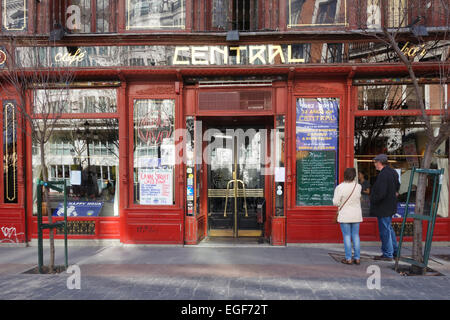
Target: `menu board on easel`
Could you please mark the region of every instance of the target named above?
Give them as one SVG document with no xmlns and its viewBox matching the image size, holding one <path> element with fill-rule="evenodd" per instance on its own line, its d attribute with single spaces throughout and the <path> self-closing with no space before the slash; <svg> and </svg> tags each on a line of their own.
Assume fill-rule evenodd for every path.
<svg viewBox="0 0 450 320">
<path fill-rule="evenodd" d="M 296 107 L 297 111 L 296 132 L 296 149 L 297 153 L 296 162 L 296 204 L 302 206 L 311 206 L 332 205 L 332 200 L 336 183 L 337 154 L 338 146 L 338 118 L 339 100 L 335 98 L 298 98 Z"/>
</svg>

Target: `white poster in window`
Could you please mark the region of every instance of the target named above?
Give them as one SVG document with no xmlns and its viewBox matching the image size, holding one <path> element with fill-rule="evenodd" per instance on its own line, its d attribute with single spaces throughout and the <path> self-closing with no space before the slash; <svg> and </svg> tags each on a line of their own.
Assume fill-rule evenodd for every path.
<svg viewBox="0 0 450 320">
<path fill-rule="evenodd" d="M 140 204 L 155 205 L 173 205 L 173 185 L 172 169 L 141 169 L 139 172 L 140 196 Z"/>
<path fill-rule="evenodd" d="M 175 163 L 175 146 L 172 144 L 165 144 L 167 145 L 162 144 L 161 147 L 161 165 L 174 165 Z"/>
<path fill-rule="evenodd" d="M 73 185 L 81 185 L 81 171 L 77 170 L 72 170 L 70 176 L 70 184 Z"/>
<path fill-rule="evenodd" d="M 285 167 L 275 167 L 275 182 L 285 182 Z"/>
</svg>

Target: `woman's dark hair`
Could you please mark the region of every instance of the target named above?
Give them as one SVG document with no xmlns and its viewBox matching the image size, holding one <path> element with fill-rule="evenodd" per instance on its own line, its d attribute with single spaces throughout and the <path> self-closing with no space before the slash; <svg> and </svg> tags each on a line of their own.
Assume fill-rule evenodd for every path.
<svg viewBox="0 0 450 320">
<path fill-rule="evenodd" d="M 346 168 L 344 172 L 344 181 L 349 182 L 355 181 L 354 180 L 356 176 L 356 169 L 354 168 Z"/>
</svg>

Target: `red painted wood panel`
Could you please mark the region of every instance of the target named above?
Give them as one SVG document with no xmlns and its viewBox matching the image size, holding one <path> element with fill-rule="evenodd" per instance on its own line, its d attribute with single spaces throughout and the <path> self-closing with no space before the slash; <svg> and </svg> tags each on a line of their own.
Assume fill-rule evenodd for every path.
<svg viewBox="0 0 450 320">
<path fill-rule="evenodd" d="M 129 236 L 131 235 L 130 239 L 126 240 L 125 243 L 152 243 L 181 244 L 183 243 L 182 224 L 174 222 L 172 223 L 167 222 L 163 223 L 145 222 L 135 222 L 133 223 L 128 223 L 127 227 Z"/>
</svg>

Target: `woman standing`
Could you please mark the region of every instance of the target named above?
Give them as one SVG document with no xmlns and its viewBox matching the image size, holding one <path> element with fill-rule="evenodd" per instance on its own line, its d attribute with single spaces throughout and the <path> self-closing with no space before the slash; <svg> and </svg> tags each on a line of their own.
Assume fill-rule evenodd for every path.
<svg viewBox="0 0 450 320">
<path fill-rule="evenodd" d="M 340 225 L 343 237 L 345 252 L 345 258 L 340 261 L 345 264 L 360 264 L 360 249 L 359 226 L 362 221 L 361 198 L 361 186 L 356 179 L 356 168 L 347 168 L 344 172 L 344 181 L 336 187 L 333 199 L 333 204 L 338 207 L 338 213 L 336 217 L 336 220 Z M 354 261 L 352 258 L 352 243 L 353 241 L 354 253 Z"/>
</svg>

